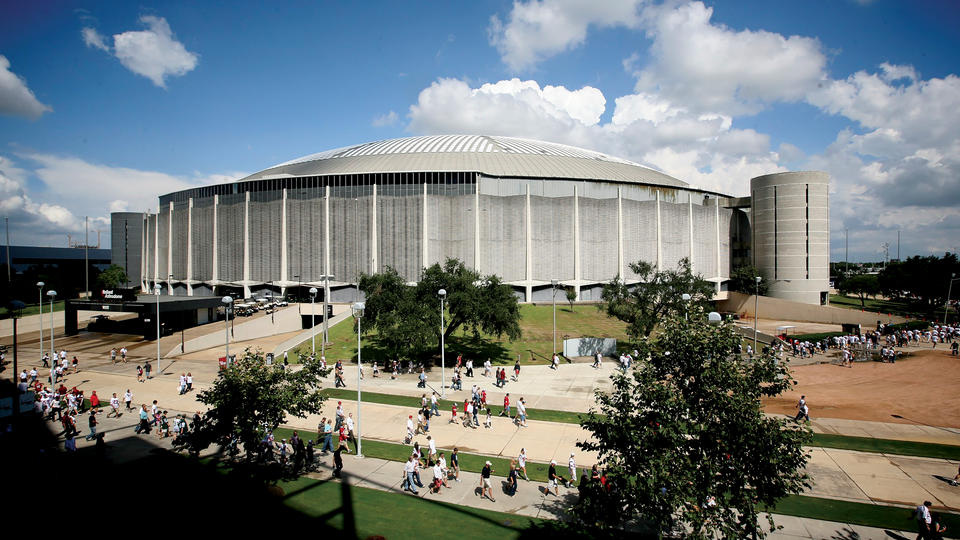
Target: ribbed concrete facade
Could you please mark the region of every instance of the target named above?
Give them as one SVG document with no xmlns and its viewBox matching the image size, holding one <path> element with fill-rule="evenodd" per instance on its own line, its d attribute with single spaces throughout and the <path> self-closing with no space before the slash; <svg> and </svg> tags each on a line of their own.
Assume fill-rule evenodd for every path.
<svg viewBox="0 0 960 540">
<path fill-rule="evenodd" d="M 751 180 L 753 252 L 755 266 L 766 276 L 769 286 L 769 296 L 812 304 L 824 303 L 828 300 L 829 282 L 829 175 L 823 172 L 786 172 L 756 177 Z"/>
</svg>

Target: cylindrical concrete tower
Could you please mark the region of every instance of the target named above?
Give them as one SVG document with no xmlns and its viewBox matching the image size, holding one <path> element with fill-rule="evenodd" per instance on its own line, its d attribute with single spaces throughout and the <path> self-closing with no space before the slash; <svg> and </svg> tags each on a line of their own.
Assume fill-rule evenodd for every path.
<svg viewBox="0 0 960 540">
<path fill-rule="evenodd" d="M 768 296 L 812 304 L 826 304 L 829 297 L 829 175 L 822 171 L 776 173 L 751 179 L 754 265 L 761 271 L 769 286 Z"/>
</svg>

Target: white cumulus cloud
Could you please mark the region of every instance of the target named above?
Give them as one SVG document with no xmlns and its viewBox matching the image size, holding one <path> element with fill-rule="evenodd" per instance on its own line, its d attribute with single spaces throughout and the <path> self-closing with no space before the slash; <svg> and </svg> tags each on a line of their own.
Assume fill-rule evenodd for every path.
<svg viewBox="0 0 960 540">
<path fill-rule="evenodd" d="M 391 110 L 389 112 L 375 117 L 371 123 L 373 127 L 383 127 L 395 125 L 399 121 L 399 117 L 395 111 Z"/>
<path fill-rule="evenodd" d="M 582 44 L 586 38 L 589 26 L 605 27 L 620 26 L 635 27 L 640 24 L 639 7 L 644 0 L 611 0 L 598 2 L 590 0 L 532 0 L 527 2 L 515 1 L 505 24 L 497 15 L 492 16 L 488 30 L 491 43 L 498 49 L 504 62 L 514 71 L 519 71 L 532 67 L 539 61 Z"/>
<path fill-rule="evenodd" d="M 23 79 L 11 71 L 11 62 L 4 56 L 0 54 L 0 114 L 25 117 L 33 119 L 39 118 L 43 113 L 53 111 L 51 107 L 40 102 Z"/>
<path fill-rule="evenodd" d="M 145 30 L 133 30 L 113 35 L 113 46 L 108 45 L 106 39 L 93 28 L 83 28 L 82 33 L 85 44 L 90 47 L 106 51 L 116 57 L 127 69 L 150 80 L 157 86 L 166 88 L 166 78 L 171 77 L 182 76 L 196 68 L 199 61 L 198 55 L 187 50 L 181 42 L 177 41 L 167 21 L 161 17 L 146 15 L 140 17 L 140 22 L 146 26 Z"/>
</svg>

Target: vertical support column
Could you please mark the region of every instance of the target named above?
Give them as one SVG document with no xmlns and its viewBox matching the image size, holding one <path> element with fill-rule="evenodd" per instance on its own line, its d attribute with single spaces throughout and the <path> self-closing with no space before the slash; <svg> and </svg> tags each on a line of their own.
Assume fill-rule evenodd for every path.
<svg viewBox="0 0 960 540">
<path fill-rule="evenodd" d="M 371 225 L 370 256 L 371 274 L 374 274 L 378 272 L 378 234 L 377 209 L 377 184 L 374 183 L 372 192 Z"/>
<path fill-rule="evenodd" d="M 579 205 L 579 193 L 578 186 L 574 186 L 574 272 L 576 300 L 580 301 L 580 291 L 582 275 L 581 257 L 580 236 Z"/>
<path fill-rule="evenodd" d="M 423 188 L 422 211 L 422 236 L 421 240 L 422 246 L 422 256 L 421 273 L 423 268 L 426 268 L 428 264 L 428 227 L 427 204 L 427 185 L 424 181 Z"/>
<path fill-rule="evenodd" d="M 282 188 L 281 211 L 281 231 L 280 282 L 285 283 L 288 279 L 288 233 L 287 216 L 288 192 L 287 188 Z"/>
<path fill-rule="evenodd" d="M 717 278 L 716 287 L 716 292 L 719 293 L 721 289 L 721 280 L 722 274 L 721 261 L 720 219 L 719 213 L 720 199 L 714 199 L 715 203 L 715 222 L 716 244 L 715 258 L 716 260 L 716 274 Z"/>
<path fill-rule="evenodd" d="M 325 186 L 324 203 L 324 273 L 329 276 L 330 272 L 330 185 Z M 329 295 L 329 279 L 325 280 L 326 287 L 324 291 L 324 295 Z M 345 279 L 347 277 L 342 275 L 341 279 Z"/>
<path fill-rule="evenodd" d="M 692 195 L 688 192 L 688 224 L 689 236 L 688 255 L 690 262 L 692 271 L 696 272 L 697 269 L 694 266 L 694 235 L 693 228 Z"/>
<path fill-rule="evenodd" d="M 618 245 L 618 275 L 625 281 L 626 275 L 623 241 L 624 237 L 623 228 L 622 195 L 622 188 L 618 186 L 617 190 L 618 194 L 617 199 L 617 223 Z"/>
<path fill-rule="evenodd" d="M 250 193 L 248 190 L 245 194 L 244 221 L 243 236 L 243 255 L 242 278 L 243 282 L 244 298 L 249 298 L 251 295 L 249 284 L 250 276 L 250 266 L 249 231 L 249 219 Z"/>
<path fill-rule="evenodd" d="M 662 253 L 661 222 L 661 194 L 660 190 L 657 190 L 656 203 L 656 261 L 657 271 L 662 271 L 663 261 Z"/>
<path fill-rule="evenodd" d="M 476 271 L 482 273 L 480 247 L 480 226 L 481 222 L 480 217 L 480 199 L 479 195 L 480 179 L 480 175 L 478 174 L 475 179 L 474 221 L 475 234 L 474 235 L 474 267 Z"/>
<path fill-rule="evenodd" d="M 159 274 L 159 221 L 161 209 L 158 203 L 157 212 L 155 217 L 154 252 L 154 285 L 158 284 Z M 153 293 L 154 287 L 148 287 L 148 292 Z"/>
<path fill-rule="evenodd" d="M 173 273 L 172 259 L 173 251 L 173 234 L 172 236 L 174 217 L 174 203 L 171 201 L 168 208 L 168 246 L 166 279 L 168 294 L 172 295 L 173 293 L 171 278 L 170 277 Z"/>
<path fill-rule="evenodd" d="M 187 296 L 193 296 L 192 282 L 193 278 L 193 262 L 192 223 L 192 212 L 194 201 L 192 197 L 188 199 L 187 234 L 187 247 L 186 282 Z"/>
<path fill-rule="evenodd" d="M 149 216 L 145 211 L 142 218 L 143 222 L 142 232 L 141 253 L 140 279 L 141 285 L 141 292 L 146 293 L 147 289 L 148 264 Z"/>
<path fill-rule="evenodd" d="M 532 302 L 532 281 L 533 277 L 532 264 L 532 233 L 531 226 L 532 222 L 531 215 L 531 209 L 530 188 L 529 184 L 525 184 L 525 223 L 526 255 L 525 260 L 526 264 L 525 273 L 526 280 L 525 295 L 525 302 Z"/>
<path fill-rule="evenodd" d="M 214 194 L 212 213 L 213 217 L 212 236 L 212 262 L 211 277 L 212 287 L 215 287 L 218 283 L 219 278 L 218 259 L 218 218 L 217 216 L 219 195 Z"/>
</svg>

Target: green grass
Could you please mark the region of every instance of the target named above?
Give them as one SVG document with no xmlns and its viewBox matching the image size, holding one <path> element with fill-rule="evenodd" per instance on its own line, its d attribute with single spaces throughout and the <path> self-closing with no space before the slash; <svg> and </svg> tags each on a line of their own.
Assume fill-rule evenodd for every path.
<svg viewBox="0 0 960 540">
<path fill-rule="evenodd" d="M 548 364 L 553 346 L 553 315 L 552 304 L 520 304 L 522 339 L 515 341 L 494 338 L 477 340 L 462 331 L 455 333 L 446 343 L 446 357 L 448 365 L 452 365 L 459 353 L 474 360 L 475 366 L 480 366 L 488 357 L 494 365 L 512 365 L 519 356 L 521 364 Z M 561 349 L 563 338 L 588 337 L 615 337 L 622 349 L 627 347 L 626 324 L 607 316 L 592 305 L 578 305 L 574 308 L 557 302 L 557 348 Z M 355 360 L 357 339 L 354 326 L 351 320 L 347 320 L 329 329 L 330 342 L 326 354 L 329 362 L 339 359 Z M 382 365 L 397 358 L 380 345 L 375 335 L 366 335 L 362 343 L 362 357 L 365 364 L 376 360 Z M 290 357 L 295 357 L 295 351 L 305 355 L 311 353 L 311 341 L 307 340 L 290 350 Z M 321 348 L 318 340 L 315 347 L 319 354 Z M 438 349 L 435 357 L 440 356 Z"/>
<path fill-rule="evenodd" d="M 365 538 L 377 535 L 388 538 L 409 538 L 455 536 L 457 532 L 468 532 L 469 538 L 497 540 L 519 538 L 526 527 L 543 521 L 535 518 L 493 511 L 466 505 L 457 505 L 426 498 L 414 497 L 362 487 L 351 487 L 346 491 L 340 483 L 302 478 L 281 485 L 287 495 L 283 504 L 309 517 L 323 519 L 328 526 L 347 532 L 346 516 L 350 514 L 357 533 L 343 538 Z M 349 495 L 349 504 L 345 504 L 345 495 Z"/>
<path fill-rule="evenodd" d="M 822 332 L 820 333 L 800 334 L 794 335 L 790 335 L 787 337 L 794 339 L 803 340 L 813 342 L 822 340 L 826 338 L 847 335 L 843 332 Z"/>
<path fill-rule="evenodd" d="M 914 318 L 921 318 L 928 315 L 924 310 L 919 309 L 915 306 L 903 301 L 867 298 L 862 308 L 860 299 L 856 297 L 840 295 L 830 295 L 830 305 L 844 308 L 874 312 L 884 315 L 888 314 Z"/>
<path fill-rule="evenodd" d="M 838 522 L 888 529 L 912 531 L 916 530 L 916 522 L 913 518 L 912 510 L 884 505 L 854 502 L 799 495 L 793 495 L 781 500 L 772 511 L 780 514 Z M 960 515 L 944 513 L 940 513 L 943 524 L 947 526 L 947 535 L 954 535 L 960 528 Z"/>
<path fill-rule="evenodd" d="M 564 423 L 579 424 L 580 420 L 580 413 L 543 409 L 537 409 L 527 408 L 527 419 Z M 368 392 L 362 392 L 363 400 L 367 402 L 416 408 L 420 408 L 420 398 L 416 397 Z M 324 389 L 323 392 L 331 398 L 338 399 L 356 400 L 356 391 L 343 389 Z M 445 414 L 449 412 L 454 403 L 458 403 L 458 414 L 463 414 L 461 401 L 439 400 L 439 409 Z M 498 416 L 504 407 L 488 403 L 493 414 Z M 516 415 L 516 399 L 522 396 L 516 395 L 511 404 L 511 414 Z M 480 414 L 481 419 L 484 414 Z"/>
<path fill-rule="evenodd" d="M 40 311 L 39 305 L 28 305 L 21 311 L 20 316 L 37 315 Z M 53 308 L 56 313 L 64 310 L 65 300 L 60 300 L 53 303 Z M 8 307 L 4 306 L 0 308 L 0 319 L 10 318 L 10 313 Z M 50 307 L 50 302 L 44 302 L 43 307 L 43 313 L 45 314 L 49 313 Z"/>
<path fill-rule="evenodd" d="M 864 452 L 893 454 L 900 455 L 941 459 L 960 460 L 960 446 L 930 443 L 871 438 L 829 434 L 823 434 L 815 433 L 810 446 L 852 450 Z"/>
</svg>

